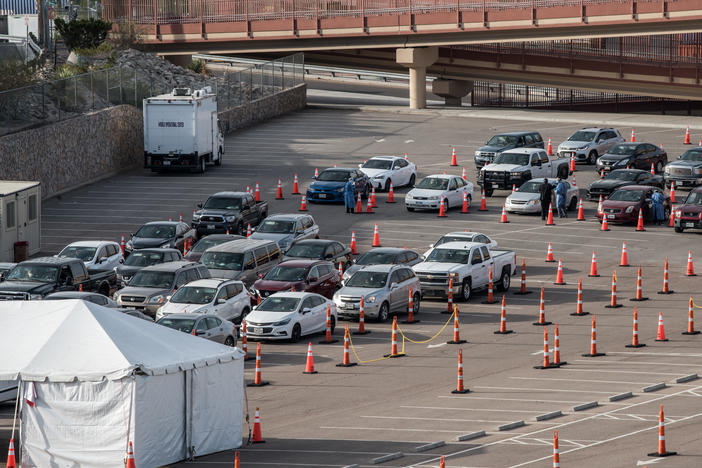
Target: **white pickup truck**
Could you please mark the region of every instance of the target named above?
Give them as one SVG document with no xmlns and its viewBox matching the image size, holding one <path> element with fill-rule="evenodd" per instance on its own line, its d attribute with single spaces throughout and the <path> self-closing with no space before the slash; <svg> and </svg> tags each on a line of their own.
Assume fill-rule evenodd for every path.
<svg viewBox="0 0 702 468">
<path fill-rule="evenodd" d="M 472 291 L 487 288 L 489 280 L 489 271 L 493 270 L 493 282 L 498 291 L 508 291 L 511 281 L 511 276 L 516 272 L 515 252 L 508 250 L 490 250 L 487 245 L 477 242 L 448 242 L 435 247 L 424 261 L 412 267 L 419 279 L 423 296 L 447 296 L 448 291 L 449 277 L 453 278 L 453 292 L 458 301 L 469 301 Z"/>
<path fill-rule="evenodd" d="M 490 197 L 495 189 L 511 190 L 513 186 L 519 187 L 524 183 L 532 179 L 558 177 L 565 179 L 568 177 L 570 160 L 566 158 L 557 158 L 549 157 L 544 149 L 538 148 L 516 148 L 504 152 L 495 158 L 494 162 L 481 169 L 477 183 L 482 186 L 486 196 Z"/>
</svg>

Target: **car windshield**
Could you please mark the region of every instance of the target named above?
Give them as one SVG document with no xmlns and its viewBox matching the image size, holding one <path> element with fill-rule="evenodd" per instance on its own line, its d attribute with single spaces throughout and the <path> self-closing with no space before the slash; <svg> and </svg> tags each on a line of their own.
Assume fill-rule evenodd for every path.
<svg viewBox="0 0 702 468">
<path fill-rule="evenodd" d="M 295 281 L 302 281 L 306 278 L 307 272 L 307 267 L 293 267 L 277 266 L 267 273 L 264 278 L 265 280 L 290 282 Z"/>
<path fill-rule="evenodd" d="M 415 188 L 421 189 L 434 190 L 447 190 L 449 180 L 444 178 L 432 177 L 427 177 L 420 182 Z"/>
<path fill-rule="evenodd" d="M 688 196 L 685 202 L 685 204 L 698 205 L 702 205 L 702 192 L 691 192 Z"/>
<path fill-rule="evenodd" d="M 129 266 L 134 266 L 143 267 L 157 264 L 163 262 L 163 254 L 158 252 L 141 252 L 137 250 L 133 252 L 128 256 L 124 262 L 124 265 Z"/>
<path fill-rule="evenodd" d="M 191 333 L 193 328 L 195 324 L 195 319 L 175 318 L 164 317 L 155 323 L 186 333 Z"/>
<path fill-rule="evenodd" d="M 175 235 L 175 226 L 171 225 L 150 224 L 148 225 L 144 225 L 136 232 L 135 237 L 146 238 L 155 238 L 164 239 L 173 238 Z"/>
<path fill-rule="evenodd" d="M 284 234 L 293 233 L 295 224 L 293 221 L 266 220 L 258 227 L 257 232 L 264 233 L 277 233 Z"/>
<path fill-rule="evenodd" d="M 680 158 L 681 160 L 690 161 L 702 161 L 702 150 L 698 149 L 693 149 L 685 152 Z"/>
<path fill-rule="evenodd" d="M 171 303 L 202 304 L 207 304 L 213 301 L 217 290 L 216 288 L 189 286 L 184 286 L 177 290 L 170 300 Z"/>
<path fill-rule="evenodd" d="M 517 145 L 518 137 L 513 135 L 496 135 L 491 138 L 487 143 L 488 146 L 504 147 L 505 146 L 512 146 Z"/>
<path fill-rule="evenodd" d="M 279 297 L 271 296 L 258 305 L 255 310 L 270 312 L 284 312 L 288 313 L 296 310 L 300 301 L 300 298 L 290 297 Z"/>
<path fill-rule="evenodd" d="M 174 279 L 175 274 L 173 272 L 153 271 L 143 271 L 143 270 L 136 273 L 133 278 L 129 282 L 129 286 L 134 287 L 154 288 L 165 289 L 170 289 Z"/>
<path fill-rule="evenodd" d="M 539 181 L 530 181 L 525 183 L 516 190 L 524 193 L 540 193 L 540 190 L 543 185 L 543 180 Z M 552 188 L 556 184 L 551 183 Z"/>
<path fill-rule="evenodd" d="M 54 266 L 32 265 L 18 265 L 8 273 L 6 280 L 23 281 L 54 282 L 57 276 L 58 268 Z"/>
<path fill-rule="evenodd" d="M 384 159 L 369 159 L 362 167 L 366 169 L 376 169 L 389 170 L 392 165 L 392 161 Z"/>
<path fill-rule="evenodd" d="M 203 207 L 203 208 L 208 209 L 233 210 L 240 210 L 242 203 L 242 198 L 216 197 L 211 197 L 207 199 L 207 200 Z"/>
<path fill-rule="evenodd" d="M 439 239 L 434 245 L 434 247 L 438 246 L 445 243 L 452 242 L 468 242 L 472 241 L 472 237 L 470 236 L 466 236 L 462 237 L 446 235 Z"/>
<path fill-rule="evenodd" d="M 203 252 L 211 247 L 216 246 L 234 239 L 224 238 L 213 239 L 206 237 L 196 243 L 190 251 L 199 252 Z"/>
<path fill-rule="evenodd" d="M 94 256 L 97 249 L 93 247 L 68 246 L 61 251 L 58 255 L 60 257 L 77 258 L 84 262 L 90 261 Z"/>
<path fill-rule="evenodd" d="M 616 201 L 636 202 L 640 201 L 641 197 L 641 191 L 631 190 L 616 190 L 609 198 L 609 200 Z"/>
<path fill-rule="evenodd" d="M 589 131 L 578 131 L 568 138 L 568 141 L 585 142 L 589 142 L 593 140 L 595 136 L 595 132 Z"/>
<path fill-rule="evenodd" d="M 290 257 L 309 258 L 317 259 L 322 258 L 326 245 L 304 244 L 295 244 L 287 251 L 285 255 Z"/>
<path fill-rule="evenodd" d="M 371 251 L 364 254 L 356 260 L 356 264 L 361 265 L 388 264 L 394 264 L 396 261 L 396 254 L 388 252 L 375 252 Z"/>
<path fill-rule="evenodd" d="M 617 145 L 608 151 L 609 154 L 618 155 L 633 155 L 636 150 L 636 146 L 634 145 Z"/>
<path fill-rule="evenodd" d="M 210 269 L 219 269 L 240 271 L 242 268 L 244 253 L 236 253 L 218 252 L 205 252 L 200 261 L 205 266 Z"/>
<path fill-rule="evenodd" d="M 337 170 L 323 170 L 318 176 L 316 180 L 319 181 L 342 182 L 346 182 L 350 177 L 349 171 Z"/>
<path fill-rule="evenodd" d="M 349 279 L 345 285 L 349 287 L 370 288 L 383 288 L 386 284 L 388 276 L 388 272 L 364 271 L 356 271 Z"/>
<path fill-rule="evenodd" d="M 529 160 L 530 156 L 528 154 L 512 153 L 506 152 L 508 153 L 503 153 L 496 157 L 494 162 L 497 164 L 513 164 L 523 166 L 528 165 Z"/>
<path fill-rule="evenodd" d="M 434 262 L 449 263 L 464 264 L 468 263 L 470 251 L 469 250 L 447 249 L 434 249 L 425 260 L 427 262 Z"/>
<path fill-rule="evenodd" d="M 637 177 L 638 173 L 633 171 L 623 170 L 614 170 L 608 174 L 605 178 L 607 180 L 635 181 Z"/>
</svg>

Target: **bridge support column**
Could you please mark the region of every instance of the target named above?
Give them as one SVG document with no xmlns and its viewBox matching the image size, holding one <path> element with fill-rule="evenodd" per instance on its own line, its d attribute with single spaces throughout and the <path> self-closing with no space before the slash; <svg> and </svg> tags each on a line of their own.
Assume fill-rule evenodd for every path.
<svg viewBox="0 0 702 468">
<path fill-rule="evenodd" d="M 168 61 L 175 65 L 180 66 L 185 68 L 189 64 L 192 62 L 192 55 L 188 54 L 184 55 L 164 55 L 163 58 Z"/>
<path fill-rule="evenodd" d="M 399 64 L 409 68 L 410 109 L 421 109 L 426 107 L 426 67 L 434 63 L 438 58 L 438 47 L 400 48 L 396 49 L 396 62 Z"/>
<path fill-rule="evenodd" d="M 445 104 L 448 106 L 456 106 L 460 107 L 462 104 L 462 98 L 473 90 L 473 81 L 437 79 L 432 82 L 432 92 L 441 97 L 445 98 Z"/>
</svg>

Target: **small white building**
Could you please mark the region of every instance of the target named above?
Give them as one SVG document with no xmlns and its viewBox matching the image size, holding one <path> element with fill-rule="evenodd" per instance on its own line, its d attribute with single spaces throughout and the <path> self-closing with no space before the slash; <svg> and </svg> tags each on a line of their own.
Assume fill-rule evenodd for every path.
<svg viewBox="0 0 702 468">
<path fill-rule="evenodd" d="M 16 243 L 27 243 L 26 255 L 32 255 L 39 252 L 41 246 L 40 241 L 41 223 L 40 219 L 41 207 L 41 189 L 40 182 L 24 181 L 0 181 L 0 262 L 15 262 Z M 20 244 L 17 249 L 22 250 L 25 248 Z"/>
</svg>

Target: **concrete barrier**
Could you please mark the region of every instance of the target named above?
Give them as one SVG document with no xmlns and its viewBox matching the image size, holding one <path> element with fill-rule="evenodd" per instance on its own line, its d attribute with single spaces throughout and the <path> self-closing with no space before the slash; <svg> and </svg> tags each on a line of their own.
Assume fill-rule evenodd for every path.
<svg viewBox="0 0 702 468">
<path fill-rule="evenodd" d="M 630 398 L 634 397 L 632 392 L 626 392 L 620 394 L 614 395 L 609 397 L 609 401 L 612 402 Z"/>
<path fill-rule="evenodd" d="M 695 380 L 696 380 L 700 377 L 696 374 L 691 374 L 689 375 L 683 376 L 676 379 L 675 383 L 683 383 Z"/>
<path fill-rule="evenodd" d="M 525 421 L 521 420 L 522 421 L 517 421 L 499 426 L 498 429 L 500 431 L 505 431 L 525 426 Z"/>
<path fill-rule="evenodd" d="M 398 459 L 403 457 L 404 456 L 402 452 L 396 452 L 394 453 L 393 453 L 372 459 L 372 464 L 378 464 L 383 463 L 387 461 Z"/>
<path fill-rule="evenodd" d="M 582 411 L 593 408 L 598 406 L 598 402 L 597 401 L 594 401 L 586 403 L 573 407 L 573 411 Z"/>
<path fill-rule="evenodd" d="M 426 451 L 444 446 L 446 444 L 445 441 L 438 441 L 436 442 L 422 445 L 415 448 L 416 453 L 417 452 L 421 452 Z"/>
<path fill-rule="evenodd" d="M 563 416 L 563 415 L 562 411 L 558 410 L 560 411 L 555 411 L 548 413 L 543 414 L 536 416 L 535 420 L 537 421 L 541 421 L 548 420 Z"/>
<path fill-rule="evenodd" d="M 459 441 L 465 441 L 472 440 L 477 438 L 484 437 L 486 434 L 484 430 L 474 432 L 458 436 L 456 440 Z"/>
<path fill-rule="evenodd" d="M 642 392 L 647 393 L 657 391 L 666 388 L 666 384 L 662 382 L 660 383 L 648 386 L 642 389 Z"/>
</svg>

